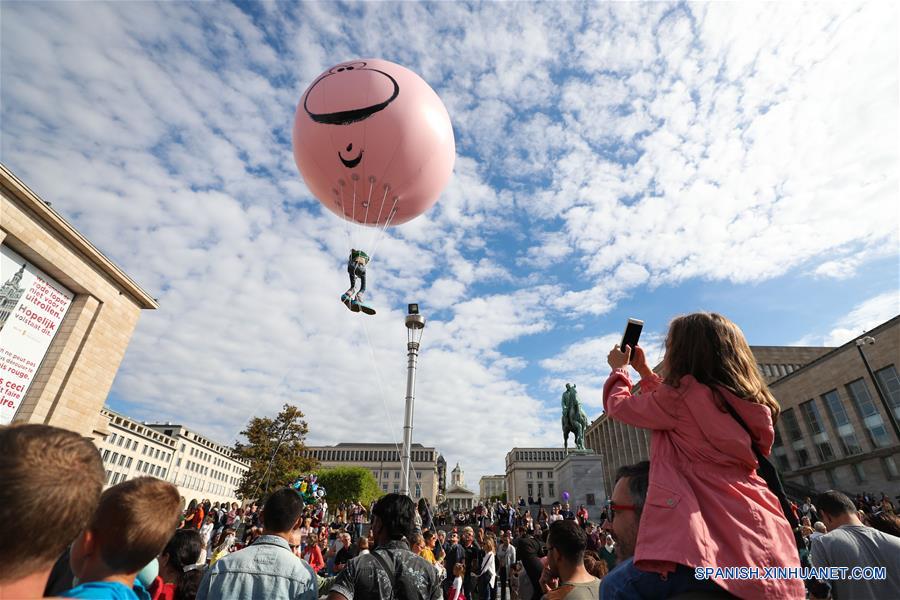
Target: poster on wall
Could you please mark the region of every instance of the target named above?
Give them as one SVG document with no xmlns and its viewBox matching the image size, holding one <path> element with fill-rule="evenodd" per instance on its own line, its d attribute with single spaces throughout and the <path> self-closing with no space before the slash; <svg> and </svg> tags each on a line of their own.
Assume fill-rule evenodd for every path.
<svg viewBox="0 0 900 600">
<path fill-rule="evenodd" d="M 75 295 L 6 246 L 0 246 L 0 426 L 11 422 L 27 391 Z"/>
</svg>

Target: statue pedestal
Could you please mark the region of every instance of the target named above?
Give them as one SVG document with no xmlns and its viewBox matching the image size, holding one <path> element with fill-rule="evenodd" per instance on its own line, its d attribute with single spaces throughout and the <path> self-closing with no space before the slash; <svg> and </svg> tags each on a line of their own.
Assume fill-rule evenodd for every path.
<svg viewBox="0 0 900 600">
<path fill-rule="evenodd" d="M 583 504 L 588 510 L 589 518 L 599 526 L 599 517 L 604 508 L 608 493 L 604 488 L 603 478 L 602 461 L 601 457 L 589 450 L 585 451 L 570 451 L 569 455 L 554 467 L 554 479 L 558 487 L 557 495 L 562 503 L 562 495 L 564 491 L 570 494 L 568 502 L 572 511 L 577 511 L 579 506 Z"/>
</svg>

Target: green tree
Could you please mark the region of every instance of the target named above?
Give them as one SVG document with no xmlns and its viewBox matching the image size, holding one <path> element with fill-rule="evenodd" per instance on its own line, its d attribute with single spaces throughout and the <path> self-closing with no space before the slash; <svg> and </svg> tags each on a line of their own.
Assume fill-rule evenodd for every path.
<svg viewBox="0 0 900 600">
<path fill-rule="evenodd" d="M 281 411 L 274 419 L 255 417 L 251 418 L 247 426 L 241 433 L 246 439 L 248 443 L 236 442 L 232 453 L 236 458 L 249 461 L 249 466 L 237 489 L 239 497 L 254 500 L 259 499 L 268 491 L 291 485 L 299 472 L 304 474 L 317 467 L 315 459 L 305 455 L 305 438 L 308 432 L 308 427 L 301 410 L 296 406 L 285 404 Z"/>
<path fill-rule="evenodd" d="M 330 506 L 337 506 L 340 502 L 356 501 L 360 502 L 367 508 L 372 501 L 381 497 L 383 493 L 371 471 L 365 468 L 348 466 L 332 468 L 317 472 L 319 484 L 327 490 L 327 500 Z"/>
</svg>

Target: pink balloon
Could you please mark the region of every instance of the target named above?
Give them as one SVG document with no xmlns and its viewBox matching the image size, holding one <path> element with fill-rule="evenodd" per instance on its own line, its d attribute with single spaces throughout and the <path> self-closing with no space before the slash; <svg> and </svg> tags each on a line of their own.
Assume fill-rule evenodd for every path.
<svg viewBox="0 0 900 600">
<path fill-rule="evenodd" d="M 450 177 L 455 159 L 455 141 L 448 112 L 439 97 L 423 79 L 405 67 L 380 59 L 362 59 L 336 65 L 320 75 L 304 93 L 297 108 L 293 131 L 293 149 L 295 161 L 310 191 L 331 211 L 348 219 L 367 225 L 402 224 L 423 213 L 434 205 Z"/>
</svg>

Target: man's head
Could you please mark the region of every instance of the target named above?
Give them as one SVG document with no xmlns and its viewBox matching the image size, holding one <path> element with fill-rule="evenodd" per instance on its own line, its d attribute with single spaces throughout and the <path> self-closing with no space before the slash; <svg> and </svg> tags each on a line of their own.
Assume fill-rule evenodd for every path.
<svg viewBox="0 0 900 600">
<path fill-rule="evenodd" d="M 855 523 L 858 519 L 856 506 L 850 498 L 841 492 L 834 490 L 829 490 L 818 495 L 815 502 L 820 518 L 828 530 L 832 530 L 844 524 Z"/>
<path fill-rule="evenodd" d="M 88 440 L 73 432 L 40 424 L 27 424 L 0 428 L 0 522 L 26 534 L 15 535 L 9 530 L 0 545 L 0 597 L 4 597 L 4 589 L 21 579 L 50 569 L 63 551 L 86 526 L 93 515 L 103 486 L 104 472 L 101 459 L 96 447 Z M 46 576 L 37 583 L 42 591 L 46 581 Z"/>
<path fill-rule="evenodd" d="M 271 494 L 264 504 L 260 517 L 266 534 L 287 534 L 299 526 L 304 506 L 303 501 L 297 492 L 290 488 L 283 488 Z"/>
<path fill-rule="evenodd" d="M 818 532 L 823 534 L 827 533 L 827 528 L 823 522 L 819 521 L 818 521 L 814 524 L 813 528 Z"/>
<path fill-rule="evenodd" d="M 619 560 L 624 560 L 633 556 L 637 538 L 640 518 L 646 498 L 649 481 L 649 461 L 644 461 L 633 465 L 623 466 L 617 471 L 615 484 L 608 513 L 608 517 L 601 527 L 608 533 L 611 534 L 616 543 L 616 553 Z"/>
<path fill-rule="evenodd" d="M 454 531 L 450 533 L 450 542 L 453 544 L 458 544 L 459 542 L 459 534 L 455 531 Z"/>
<path fill-rule="evenodd" d="M 101 496 L 96 510 L 91 521 L 72 546 L 70 557 L 70 564 L 75 575 L 83 581 L 92 581 L 115 574 L 128 575 L 135 574 L 160 554 L 176 530 L 180 513 L 181 501 L 176 486 L 153 477 L 141 477 L 123 482 L 106 490 Z"/>
<path fill-rule="evenodd" d="M 399 540 L 412 534 L 415 528 L 416 507 L 414 503 L 408 496 L 392 493 L 384 496 L 378 500 L 373 508 L 372 517 L 372 528 L 376 541 L 379 545 L 391 540 Z"/>
<path fill-rule="evenodd" d="M 350 534 L 346 532 L 342 532 L 339 536 L 339 540 L 344 548 L 348 548 L 350 546 L 352 539 Z"/>
<path fill-rule="evenodd" d="M 462 529 L 462 538 L 463 544 L 468 546 L 472 544 L 474 540 L 474 531 L 472 527 L 467 526 Z"/>
<path fill-rule="evenodd" d="M 408 538 L 410 549 L 414 554 L 420 554 L 425 547 L 425 543 L 423 535 L 419 533 L 414 533 Z"/>
<path fill-rule="evenodd" d="M 548 568 L 557 576 L 569 577 L 578 566 L 583 564 L 584 554 L 586 547 L 586 535 L 580 526 L 573 520 L 563 520 L 554 522 L 550 527 L 547 544 Z"/>
<path fill-rule="evenodd" d="M 443 544 L 445 542 L 446 538 L 446 532 L 443 530 L 437 530 L 437 535 L 439 542 Z"/>
</svg>

